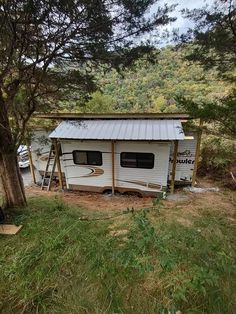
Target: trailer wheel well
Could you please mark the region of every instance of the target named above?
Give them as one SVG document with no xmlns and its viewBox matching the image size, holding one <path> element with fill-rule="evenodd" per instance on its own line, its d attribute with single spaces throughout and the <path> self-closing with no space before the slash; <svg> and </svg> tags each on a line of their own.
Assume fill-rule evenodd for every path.
<svg viewBox="0 0 236 314">
<path fill-rule="evenodd" d="M 102 192 L 102 194 L 111 194 L 112 193 L 112 189 L 106 188 L 108 189 L 104 189 Z"/>
<path fill-rule="evenodd" d="M 123 195 L 132 196 L 136 196 L 140 198 L 143 198 L 143 194 L 141 192 L 137 191 L 128 190 L 122 193 Z"/>
</svg>

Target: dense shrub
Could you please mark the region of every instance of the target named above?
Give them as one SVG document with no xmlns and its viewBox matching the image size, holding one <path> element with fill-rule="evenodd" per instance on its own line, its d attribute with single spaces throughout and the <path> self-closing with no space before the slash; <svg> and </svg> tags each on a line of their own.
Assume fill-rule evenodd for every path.
<svg viewBox="0 0 236 314">
<path fill-rule="evenodd" d="M 236 177 L 236 172 L 235 174 L 236 166 L 236 146 L 235 141 L 213 136 L 206 135 L 208 136 L 203 137 L 202 144 L 200 165 L 199 168 L 199 175 L 206 175 L 213 178 L 222 180 L 225 185 L 235 186 L 235 183 L 232 178 L 231 173 Z"/>
</svg>

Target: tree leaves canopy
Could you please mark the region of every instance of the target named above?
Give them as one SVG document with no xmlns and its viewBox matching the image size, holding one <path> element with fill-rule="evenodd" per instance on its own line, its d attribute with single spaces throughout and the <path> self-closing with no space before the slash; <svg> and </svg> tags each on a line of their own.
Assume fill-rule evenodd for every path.
<svg viewBox="0 0 236 314">
<path fill-rule="evenodd" d="M 236 4 L 234 0 L 216 0 L 212 6 L 205 6 L 204 8 L 192 10 L 184 10 L 184 15 L 193 20 L 195 24 L 193 28 L 188 31 L 188 33 L 182 36 L 182 43 L 186 44 L 193 43 L 193 49 L 187 57 L 188 60 L 199 63 L 206 68 L 212 68 L 216 69 L 221 80 L 229 81 L 235 83 L 236 81 Z M 235 122 L 236 120 L 236 93 L 234 88 L 229 95 L 212 102 L 198 103 L 186 97 L 178 99 L 184 109 L 189 111 L 193 115 L 197 117 L 201 117 L 208 121 L 216 121 L 219 125 L 219 131 L 231 136 L 236 136 Z"/>
<path fill-rule="evenodd" d="M 132 67 L 125 70 L 121 74 L 114 70 L 104 72 L 102 71 L 97 71 L 96 76 L 101 93 L 93 93 L 92 98 L 88 103 L 83 106 L 79 106 L 79 104 L 70 100 L 69 104 L 64 103 L 64 109 L 67 110 L 73 105 L 73 110 L 79 110 L 91 112 L 113 111 L 120 112 L 178 112 L 183 110 L 178 99 L 185 97 L 199 103 L 209 102 L 213 102 L 227 95 L 232 88 L 232 84 L 220 80 L 217 76 L 217 71 L 213 69 L 206 70 L 199 65 L 185 60 L 185 55 L 188 54 L 191 47 L 183 48 L 177 50 L 172 47 L 165 47 L 153 53 L 153 58 L 151 63 L 144 58 L 137 61 Z M 100 102 L 100 106 L 95 104 Z"/>
<path fill-rule="evenodd" d="M 154 30 L 158 27 L 166 24 L 174 18 L 168 18 L 169 7 L 158 8 L 153 14 L 147 14 L 153 3 L 158 1 L 150 0 L 141 1 L 137 0 L 53 0 L 48 1 L 36 0 L 0 0 L 0 101 L 2 108 L 0 112 L 0 122 L 10 118 L 10 123 L 6 122 L 5 129 L 11 124 L 14 142 L 19 144 L 22 139 L 28 121 L 35 110 L 54 108 L 59 98 L 75 91 L 82 95 L 95 89 L 95 85 L 90 68 L 95 65 L 105 63 L 118 68 L 121 64 L 127 67 L 137 58 L 151 49 L 150 43 L 139 40 L 142 35 Z M 0 140 L 6 138 L 5 130 L 0 136 Z"/>
<path fill-rule="evenodd" d="M 184 17 L 191 19 L 194 23 L 194 27 L 185 34 L 181 36 L 182 42 L 187 43 L 194 43 L 194 48 L 188 56 L 188 60 L 199 62 L 207 67 L 216 67 L 221 74 L 236 68 L 236 2 L 233 0 L 216 0 L 212 6 L 206 6 L 200 9 L 188 10 L 183 10 Z"/>
</svg>

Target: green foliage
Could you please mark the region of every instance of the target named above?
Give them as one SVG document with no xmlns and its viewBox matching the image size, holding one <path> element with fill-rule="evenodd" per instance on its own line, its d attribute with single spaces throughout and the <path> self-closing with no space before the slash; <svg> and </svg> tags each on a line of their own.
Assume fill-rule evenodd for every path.
<svg viewBox="0 0 236 314">
<path fill-rule="evenodd" d="M 187 50 L 186 59 L 202 65 L 206 69 L 216 69 L 220 81 L 235 83 L 236 65 L 236 6 L 235 1 L 229 0 L 215 0 L 212 4 L 199 9 L 189 10 L 184 10 L 184 15 L 189 18 L 194 22 L 193 26 L 182 38 L 184 45 L 191 43 L 191 49 Z M 216 130 L 219 134 L 222 133 L 234 137 L 236 136 L 236 128 L 235 124 L 236 118 L 236 96 L 235 85 L 232 83 L 232 89 L 218 99 L 197 101 L 190 95 L 178 96 L 178 100 L 182 105 L 183 108 L 195 117 L 201 117 L 208 121 L 217 121 Z"/>
<path fill-rule="evenodd" d="M 111 236 L 109 227 L 113 225 L 114 220 L 86 221 L 79 220 L 82 210 L 65 205 L 60 198 L 30 198 L 29 207 L 22 210 L 15 218 L 15 223 L 21 223 L 25 226 L 16 237 L 0 237 L 1 246 L 0 259 L 0 311 L 4 313 L 38 312 L 57 313 L 78 313 L 82 312 L 101 313 L 176 313 L 177 309 L 185 313 L 232 313 L 234 308 L 233 299 L 234 253 L 235 233 L 224 217 L 211 210 L 202 209 L 202 215 L 195 218 L 191 228 L 184 226 L 162 214 L 154 210 L 144 211 L 124 216 L 124 224 L 128 230 L 125 236 Z"/>
<path fill-rule="evenodd" d="M 219 70 L 219 74 L 225 78 L 234 76 L 235 81 L 235 73 L 232 73 L 232 68 L 235 72 L 236 58 L 235 52 L 236 50 L 236 6 L 235 1 L 229 0 L 215 0 L 212 4 L 198 9 L 188 10 L 183 10 L 184 16 L 193 21 L 195 25 L 185 34 L 181 36 L 184 43 L 189 42 L 194 43 L 192 51 L 188 55 L 188 60 L 199 62 L 207 68 L 215 67 Z"/>
<path fill-rule="evenodd" d="M 206 122 L 211 122 L 214 126 L 214 132 L 219 134 L 223 134 L 226 136 L 234 138 L 236 137 L 236 90 L 232 90 L 232 92 L 228 95 L 219 99 L 215 99 L 215 101 L 208 101 L 207 99 L 202 101 L 196 101 L 189 97 L 183 96 L 185 97 L 177 97 L 178 102 L 180 103 L 182 107 L 185 111 L 190 113 L 192 117 L 197 118 L 202 118 Z"/>
<path fill-rule="evenodd" d="M 181 106 L 181 102 L 178 101 L 178 97 L 189 96 L 194 101 L 205 102 L 210 102 L 225 95 L 231 87 L 229 83 L 225 83 L 217 78 L 217 73 L 214 69 L 205 71 L 201 66 L 184 61 L 184 58 L 190 48 L 173 49 L 170 47 L 161 49 L 159 52 L 154 53 L 152 62 L 149 62 L 145 59 L 138 60 L 133 67 L 122 72 L 122 76 L 114 70 L 110 71 L 97 73 L 98 84 L 102 91 L 102 95 L 99 93 L 94 94 L 91 101 L 80 110 L 91 111 L 93 105 L 96 111 L 100 109 L 100 113 L 103 110 L 107 111 L 108 107 L 110 111 L 123 112 L 172 112 L 184 110 Z M 97 101 L 101 106 L 96 105 Z"/>
<path fill-rule="evenodd" d="M 108 95 L 102 94 L 102 93 L 98 91 L 94 93 L 93 93 L 91 98 L 87 103 L 82 109 L 86 112 L 103 113 L 110 112 L 113 110 L 111 109 L 113 104 L 112 101 L 112 97 Z"/>
<path fill-rule="evenodd" d="M 0 119 L 0 143 L 6 143 L 6 147 L 18 147 L 24 137 L 29 119 L 35 111 L 56 111 L 60 109 L 59 104 L 63 105 L 65 101 L 76 100 L 83 101 L 88 98 L 88 93 L 94 92 L 96 86 L 92 69 L 105 64 L 118 69 L 130 66 L 136 60 L 153 50 L 149 40 L 144 39 L 140 41 L 139 37 L 153 31 L 160 26 L 166 25 L 175 18 L 168 16 L 173 7 L 166 5 L 162 7 L 154 8 L 152 13 L 146 14 L 155 1 L 151 0 L 140 1 L 134 0 L 128 1 L 124 0 L 108 1 L 99 0 L 95 1 L 71 0 L 65 1 L 15 0 L 1 1 L 0 10 L 1 27 L 0 32 Z"/>
<path fill-rule="evenodd" d="M 203 138 L 202 144 L 201 157 L 200 170 L 199 168 L 200 173 L 207 174 L 207 173 L 217 177 L 217 176 L 221 178 L 228 173 L 233 166 L 235 166 L 236 154 L 236 149 L 235 142 L 230 140 L 213 136 L 208 136 Z"/>
</svg>

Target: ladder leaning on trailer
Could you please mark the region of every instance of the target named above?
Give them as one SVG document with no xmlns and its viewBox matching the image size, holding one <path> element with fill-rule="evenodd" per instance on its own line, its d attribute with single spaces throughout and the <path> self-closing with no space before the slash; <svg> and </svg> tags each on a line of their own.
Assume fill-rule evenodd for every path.
<svg viewBox="0 0 236 314">
<path fill-rule="evenodd" d="M 56 165 L 56 155 L 55 148 L 54 144 L 52 144 L 50 150 L 49 155 L 43 177 L 41 187 L 42 190 L 46 189 L 48 191 L 50 190 L 51 184 L 54 176 Z"/>
</svg>

